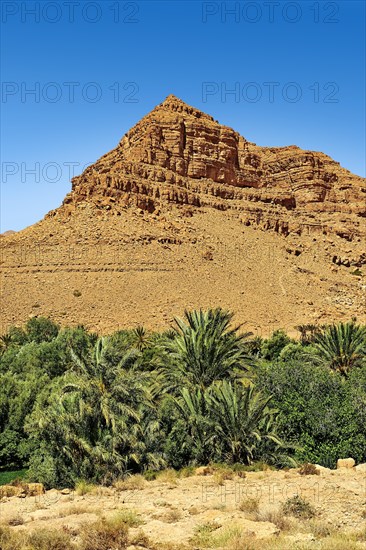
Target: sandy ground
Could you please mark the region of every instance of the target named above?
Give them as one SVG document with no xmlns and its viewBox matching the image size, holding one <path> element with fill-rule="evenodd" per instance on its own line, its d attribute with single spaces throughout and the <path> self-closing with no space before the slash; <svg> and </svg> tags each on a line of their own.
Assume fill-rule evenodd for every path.
<svg viewBox="0 0 366 550">
<path fill-rule="evenodd" d="M 298 470 L 280 471 L 247 472 L 245 479 L 235 476 L 224 481 L 218 472 L 207 476 L 197 475 L 178 479 L 167 470 L 159 479 L 147 482 L 139 476 L 133 476 L 119 489 L 98 487 L 88 494 L 80 495 L 73 491 L 47 491 L 44 495 L 22 498 L 17 497 L 3 498 L 0 504 L 0 522 L 9 525 L 15 530 L 36 530 L 44 527 L 69 530 L 76 538 L 82 524 L 94 521 L 101 516 L 109 517 L 121 510 L 131 511 L 140 519 L 141 525 L 130 527 L 131 536 L 143 532 L 152 543 L 172 544 L 174 548 L 211 548 L 210 543 L 201 535 L 208 529 L 211 533 L 213 548 L 226 548 L 230 539 L 229 532 L 240 532 L 242 536 L 266 542 L 280 538 L 282 548 L 293 548 L 299 543 L 310 544 L 332 532 L 348 537 L 366 527 L 366 471 L 357 471 L 353 468 L 337 470 L 322 469 L 320 475 L 300 476 Z M 311 521 L 287 517 L 280 513 L 281 504 L 297 493 L 314 507 L 315 515 Z M 245 510 L 245 502 L 257 500 L 258 512 Z M 366 548 L 366 540 L 358 542 L 356 548 Z M 219 540 L 226 541 L 221 547 Z"/>
</svg>

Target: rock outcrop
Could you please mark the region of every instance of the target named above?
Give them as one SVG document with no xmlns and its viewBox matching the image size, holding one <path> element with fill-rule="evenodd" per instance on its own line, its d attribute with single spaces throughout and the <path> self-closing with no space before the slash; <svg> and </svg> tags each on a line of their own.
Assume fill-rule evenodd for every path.
<svg viewBox="0 0 366 550">
<path fill-rule="evenodd" d="M 83 201 L 92 201 L 101 207 L 118 213 L 118 207 L 134 204 L 149 212 L 160 211 L 171 203 L 213 207 L 220 210 L 234 209 L 242 212 L 242 222 L 286 235 L 290 232 L 336 234 L 350 241 L 354 238 L 366 234 L 366 183 L 364 179 L 354 175 L 323 153 L 303 150 L 296 146 L 280 147 L 261 147 L 248 141 L 232 129 L 221 125 L 210 116 L 188 105 L 171 95 L 133 127 L 122 139 L 116 148 L 102 157 L 72 181 L 72 192 L 64 199 L 64 210 L 71 212 L 74 206 Z"/>
</svg>

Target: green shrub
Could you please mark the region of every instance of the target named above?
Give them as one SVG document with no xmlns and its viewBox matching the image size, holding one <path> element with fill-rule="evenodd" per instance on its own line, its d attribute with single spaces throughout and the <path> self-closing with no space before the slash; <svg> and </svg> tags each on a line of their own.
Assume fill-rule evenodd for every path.
<svg viewBox="0 0 366 550">
<path fill-rule="evenodd" d="M 288 344 L 292 342 L 291 338 L 282 330 L 277 330 L 272 334 L 271 338 L 263 340 L 261 348 L 261 354 L 264 359 L 272 361 L 279 358 L 281 352 Z"/>
<path fill-rule="evenodd" d="M 298 518 L 307 519 L 313 518 L 316 514 L 316 512 L 312 505 L 298 495 L 295 495 L 285 501 L 282 506 L 282 510 L 285 515 L 290 515 Z"/>
</svg>

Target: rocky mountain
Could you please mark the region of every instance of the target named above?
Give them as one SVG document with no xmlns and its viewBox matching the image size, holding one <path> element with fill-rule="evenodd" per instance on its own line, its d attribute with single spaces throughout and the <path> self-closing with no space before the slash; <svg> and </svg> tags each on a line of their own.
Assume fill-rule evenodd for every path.
<svg viewBox="0 0 366 550">
<path fill-rule="evenodd" d="M 117 203 L 124 205 L 132 203 L 151 213 L 169 204 L 190 205 L 197 207 L 211 207 L 221 210 L 233 209 L 243 213 L 242 220 L 246 225 L 259 225 L 266 229 L 271 228 L 284 235 L 313 231 L 325 234 L 337 233 L 349 240 L 366 233 L 366 181 L 354 175 L 324 154 L 300 149 L 296 146 L 280 147 L 260 147 L 248 141 L 232 129 L 221 125 L 211 117 L 171 95 L 128 132 L 115 149 L 102 157 L 80 176 L 73 179 L 72 192 L 65 198 L 64 205 L 74 205 L 91 199 L 104 209 Z"/>
<path fill-rule="evenodd" d="M 355 315 L 365 320 L 366 302 L 365 268 L 366 260 L 366 181 L 348 171 L 323 153 L 303 150 L 293 145 L 286 147 L 261 147 L 248 141 L 232 129 L 221 125 L 210 116 L 186 104 L 174 96 L 169 96 L 125 134 L 115 149 L 106 154 L 72 181 L 72 189 L 58 209 L 52 211 L 40 222 L 16 234 L 1 239 L 2 298 L 5 304 L 3 326 L 24 321 L 29 314 L 48 314 L 64 324 L 78 322 L 103 331 L 138 323 L 159 328 L 188 307 L 219 305 L 236 310 L 238 319 L 254 330 L 267 332 L 281 326 L 290 330 L 296 323 L 325 322 Z"/>
</svg>

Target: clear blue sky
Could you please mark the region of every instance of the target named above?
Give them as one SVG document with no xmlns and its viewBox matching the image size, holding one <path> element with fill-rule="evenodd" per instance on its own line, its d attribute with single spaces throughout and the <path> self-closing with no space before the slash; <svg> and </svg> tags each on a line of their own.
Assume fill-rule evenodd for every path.
<svg viewBox="0 0 366 550">
<path fill-rule="evenodd" d="M 357 174 L 365 176 L 365 5 L 362 1 L 328 2 L 305 1 L 295 2 L 203 2 L 157 1 L 121 2 L 110 0 L 103 2 L 63 1 L 16 2 L 2 0 L 2 136 L 1 231 L 11 229 L 18 230 L 39 220 L 51 209 L 56 208 L 70 189 L 70 171 L 79 174 L 83 166 L 94 161 L 115 146 L 126 131 L 170 93 L 209 113 L 222 123 L 233 127 L 249 140 L 261 145 L 278 146 L 296 144 L 303 148 L 323 151 Z M 230 90 L 236 90 L 236 94 L 226 94 Z"/>
</svg>

